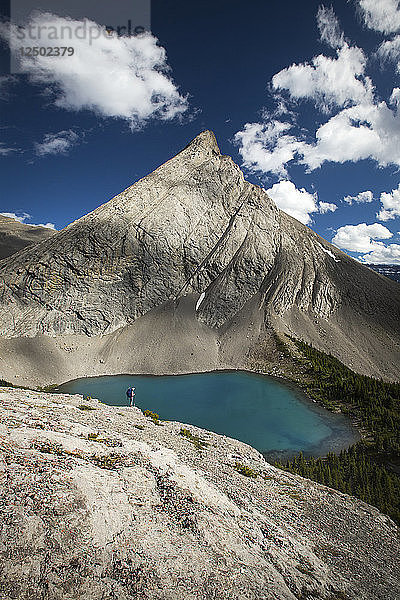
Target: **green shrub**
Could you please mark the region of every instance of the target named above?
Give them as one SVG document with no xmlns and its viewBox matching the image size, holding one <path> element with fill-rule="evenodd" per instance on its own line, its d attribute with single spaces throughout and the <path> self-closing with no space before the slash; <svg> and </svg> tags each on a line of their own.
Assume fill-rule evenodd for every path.
<svg viewBox="0 0 400 600">
<path fill-rule="evenodd" d="M 50 385 L 42 386 L 44 387 L 38 386 L 38 391 L 48 393 L 53 393 L 58 390 L 58 384 L 48 384 Z"/>
<path fill-rule="evenodd" d="M 159 415 L 151 410 L 145 409 L 143 412 L 144 416 L 151 418 L 154 424 L 162 426 L 161 425 L 161 423 L 159 421 Z"/>
<path fill-rule="evenodd" d="M 200 450 L 207 446 L 208 444 L 198 436 L 191 433 L 190 430 L 181 427 L 180 431 L 180 435 L 184 437 L 190 441 L 198 450 Z"/>
<path fill-rule="evenodd" d="M 249 467 L 241 463 L 236 461 L 234 466 L 235 470 L 246 477 L 255 478 L 257 477 L 257 472 L 256 472 Z"/>
<path fill-rule="evenodd" d="M 115 469 L 117 466 L 122 464 L 122 458 L 119 454 L 110 453 L 112 454 L 100 456 L 96 455 L 92 455 L 91 459 L 94 464 L 99 467 L 105 469 Z"/>
</svg>

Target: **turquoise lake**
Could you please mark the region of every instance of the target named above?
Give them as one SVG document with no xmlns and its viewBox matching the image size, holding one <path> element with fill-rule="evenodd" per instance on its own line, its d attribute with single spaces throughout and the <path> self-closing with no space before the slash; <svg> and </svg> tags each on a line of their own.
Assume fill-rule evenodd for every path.
<svg viewBox="0 0 400 600">
<path fill-rule="evenodd" d="M 142 409 L 149 409 L 159 414 L 161 419 L 171 420 L 194 425 L 243 441 L 255 447 L 269 459 L 286 458 L 302 451 L 307 455 L 323 455 L 330 451 L 337 451 L 347 447 L 360 438 L 346 417 L 331 413 L 307 399 L 301 392 L 272 378 L 246 372 L 234 371 L 171 376 L 137 376 L 131 375 L 105 376 L 71 381 L 59 387 L 60 392 L 87 395 L 114 406 L 127 406 L 126 389 L 130 386 L 136 387 L 136 405 Z"/>
</svg>

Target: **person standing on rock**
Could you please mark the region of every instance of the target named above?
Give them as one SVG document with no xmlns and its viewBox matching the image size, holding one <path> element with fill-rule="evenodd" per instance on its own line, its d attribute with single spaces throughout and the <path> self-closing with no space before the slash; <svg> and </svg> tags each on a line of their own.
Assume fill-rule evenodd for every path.
<svg viewBox="0 0 400 600">
<path fill-rule="evenodd" d="M 129 402 L 129 406 L 134 407 L 135 405 L 135 388 L 133 387 L 129 387 L 126 392 L 127 398 Z"/>
</svg>

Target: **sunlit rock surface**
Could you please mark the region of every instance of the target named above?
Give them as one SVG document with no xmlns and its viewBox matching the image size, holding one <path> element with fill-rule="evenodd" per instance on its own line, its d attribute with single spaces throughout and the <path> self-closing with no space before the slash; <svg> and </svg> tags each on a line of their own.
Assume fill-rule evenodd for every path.
<svg viewBox="0 0 400 600">
<path fill-rule="evenodd" d="M 0 592 L 5 599 L 94 600 L 116 599 L 181 600 L 235 599 L 264 600 L 397 600 L 400 595 L 399 531 L 391 520 L 363 502 L 270 466 L 257 451 L 245 444 L 192 426 L 184 426 L 199 439 L 197 444 L 180 434 L 182 424 L 166 422 L 155 423 L 135 408 L 110 407 L 80 396 L 54 395 L 0 387 Z M 236 471 L 237 462 L 251 469 L 254 477 L 247 477 Z"/>
<path fill-rule="evenodd" d="M 397 285 L 353 260 L 293 218 L 279 210 L 263 189 L 248 182 L 230 157 L 221 155 L 213 133 L 204 131 L 179 154 L 105 204 L 34 247 L 24 249 L 0 263 L 0 350 L 3 357 L 0 375 L 20 382 L 24 377 L 47 383 L 87 375 L 128 372 L 171 373 L 227 368 L 248 368 L 251 356 L 264 352 L 264 362 L 273 364 L 274 330 L 304 340 L 332 354 L 357 371 L 386 379 L 398 379 L 400 360 L 399 344 L 400 298 Z"/>
</svg>

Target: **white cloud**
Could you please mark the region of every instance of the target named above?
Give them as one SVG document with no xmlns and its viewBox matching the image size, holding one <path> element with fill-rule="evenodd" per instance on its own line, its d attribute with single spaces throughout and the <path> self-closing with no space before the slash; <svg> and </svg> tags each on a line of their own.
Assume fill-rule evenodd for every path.
<svg viewBox="0 0 400 600">
<path fill-rule="evenodd" d="M 365 101 L 367 98 L 372 99 L 373 87 L 369 78 L 364 76 L 366 58 L 362 50 L 356 47 L 349 47 L 346 43 L 337 51 L 337 59 L 321 55 L 314 57 L 311 63 L 294 64 L 274 75 L 272 79 L 273 88 L 287 90 L 292 99 L 312 99 L 325 110 L 334 105 L 343 106 L 353 103 Z"/>
<path fill-rule="evenodd" d="M 367 27 L 386 34 L 393 33 L 400 29 L 400 13 L 398 0 L 358 0 L 360 8 L 361 8 L 364 21 Z"/>
<path fill-rule="evenodd" d="M 35 151 L 38 156 L 42 156 L 54 154 L 65 154 L 78 142 L 79 137 L 72 129 L 66 130 L 53 134 L 46 134 L 42 142 L 40 143 L 35 143 Z"/>
<path fill-rule="evenodd" d="M 333 244 L 342 249 L 357 252 L 365 253 L 381 249 L 386 246 L 381 242 L 375 240 L 390 239 L 393 235 L 387 228 L 382 225 L 377 223 L 369 225 L 362 223 L 357 225 L 346 225 L 339 228 L 332 240 Z"/>
<path fill-rule="evenodd" d="M 400 88 L 396 88 L 398 87 L 394 88 L 393 89 L 390 98 L 390 104 L 391 104 L 398 109 L 400 105 Z"/>
<path fill-rule="evenodd" d="M 28 24 L 35 32 L 39 32 L 40 39 L 29 45 L 54 46 L 54 30 L 60 38 L 62 30 L 76 32 L 78 27 L 87 32 L 92 28 L 98 32 L 98 38 L 89 40 L 89 35 L 79 37 L 75 34 L 71 41 L 65 40 L 62 45 L 74 46 L 73 56 L 55 57 L 39 56 L 32 59 L 22 58 L 23 69 L 29 73 L 32 82 L 45 85 L 47 90 L 51 90 L 55 105 L 72 111 L 91 110 L 103 117 L 121 118 L 127 120 L 132 128 L 141 127 L 148 119 L 155 118 L 167 120 L 183 113 L 187 108 L 187 99 L 181 96 L 170 76 L 165 49 L 157 44 L 157 40 L 153 35 L 146 33 L 132 37 L 108 36 L 104 28 L 89 20 L 78 21 L 53 15 L 49 13 L 35 13 Z M 18 48 L 22 45 L 17 28 L 13 27 L 10 34 L 12 47 Z"/>
<path fill-rule="evenodd" d="M 34 227 L 43 227 L 48 228 L 53 230 L 57 230 L 56 229 L 54 224 L 49 222 L 45 224 L 40 224 L 26 223 L 26 220 L 32 218 L 30 214 L 26 213 L 22 213 L 22 215 L 17 215 L 16 213 L 10 212 L 1 212 L 0 215 L 14 219 L 14 220 L 26 225 Z"/>
<path fill-rule="evenodd" d="M 399 64 L 400 56 L 400 35 L 396 35 L 393 39 L 384 41 L 378 49 L 378 55 L 383 59 L 391 61 L 397 64 L 397 71 L 400 71 L 400 62 Z"/>
<path fill-rule="evenodd" d="M 400 244 L 390 244 L 386 246 L 383 245 L 369 253 L 362 256 L 361 258 L 362 262 L 368 263 L 381 264 L 400 264 Z"/>
<path fill-rule="evenodd" d="M 52 222 L 48 222 L 44 224 L 43 223 L 37 224 L 29 224 L 28 222 L 28 225 L 31 225 L 37 227 L 41 227 L 48 228 L 54 230 L 56 230 L 55 224 L 51 223 Z"/>
<path fill-rule="evenodd" d="M 281 174 L 287 174 L 287 164 L 293 160 L 305 165 L 310 171 L 318 168 L 325 162 L 343 163 L 348 161 L 355 162 L 365 159 L 373 159 L 379 166 L 400 165 L 400 112 L 398 107 L 392 110 L 384 101 L 378 104 L 363 104 L 344 109 L 320 126 L 315 133 L 315 143 L 308 143 L 289 132 L 293 128 L 293 124 L 277 121 L 246 124 L 243 130 L 236 134 L 235 139 L 240 144 L 239 151 L 244 160 L 244 166 L 251 170 Z"/>
<path fill-rule="evenodd" d="M 339 48 L 343 46 L 345 42 L 343 33 L 340 28 L 338 20 L 334 12 L 332 7 L 328 9 L 324 6 L 320 6 L 317 13 L 317 23 L 320 33 L 321 40 L 323 41 L 333 48 Z"/>
<path fill-rule="evenodd" d="M 21 223 L 24 223 L 26 219 L 31 218 L 31 215 L 27 213 L 22 213 L 22 215 L 17 215 L 16 213 L 10 212 L 1 212 L 0 214 L 3 216 L 11 218 Z"/>
<path fill-rule="evenodd" d="M 317 204 L 316 195 L 308 192 L 303 188 L 298 190 L 291 181 L 282 181 L 275 184 L 270 188 L 266 190 L 267 193 L 279 208 L 304 224 L 309 224 L 311 221 L 310 213 L 318 212 L 318 208 Z"/>
<path fill-rule="evenodd" d="M 343 198 L 343 201 L 351 205 L 355 202 L 358 203 L 369 203 L 373 201 L 373 195 L 372 191 L 366 190 L 368 191 L 359 192 L 356 196 L 352 196 L 348 195 Z"/>
<path fill-rule="evenodd" d="M 269 172 L 281 175 L 286 175 L 286 170 L 285 165 L 295 158 L 301 144 L 295 137 L 286 133 L 292 126 L 288 123 L 274 120 L 266 123 L 247 123 L 242 131 L 237 132 L 234 139 L 239 145 L 239 152 L 243 159 L 243 165 L 251 171 L 261 171 L 267 173 Z"/>
<path fill-rule="evenodd" d="M 317 194 L 308 193 L 304 188 L 298 189 L 291 181 L 285 180 L 275 184 L 269 189 L 265 190 L 278 207 L 304 224 L 308 224 L 312 222 L 311 214 L 316 213 L 322 213 L 333 212 L 338 208 L 335 204 L 323 202 L 318 203 Z"/>
<path fill-rule="evenodd" d="M 1 142 L 0 143 L 0 156 L 6 156 L 12 153 L 18 151 L 14 148 L 12 148 L 8 147 L 5 143 Z"/>
<path fill-rule="evenodd" d="M 400 183 L 397 189 L 394 189 L 390 192 L 382 192 L 380 196 L 381 205 L 382 205 L 380 212 L 377 214 L 377 218 L 382 221 L 386 221 L 400 216 Z"/>
<path fill-rule="evenodd" d="M 328 212 L 335 212 L 337 209 L 338 208 L 336 204 L 332 203 L 323 202 L 319 202 L 318 209 L 319 207 L 319 212 L 322 214 L 324 214 Z"/>
<path fill-rule="evenodd" d="M 337 48 L 337 58 L 332 58 L 322 55 L 315 57 L 311 63 L 294 64 L 274 75 L 272 82 L 275 98 L 280 99 L 281 92 L 287 92 L 289 100 L 308 99 L 318 108 L 332 109 L 336 106 L 338 111 L 314 131 L 306 131 L 294 125 L 296 119 L 264 113 L 261 123 L 247 123 L 235 136 L 245 167 L 254 172 L 273 173 L 288 178 L 288 164 L 302 164 L 311 171 L 320 167 L 326 162 L 343 163 L 371 159 L 379 166 L 400 165 L 400 88 L 394 88 L 388 101 L 378 101 L 374 96 L 375 90 L 371 80 L 365 73 L 367 62 L 364 52 L 359 48 L 350 46 L 342 37 L 336 17 L 331 9 L 321 8 L 318 13 L 318 22 L 322 39 Z"/>
<path fill-rule="evenodd" d="M 303 157 L 302 161 L 312 170 L 320 166 L 327 161 L 342 163 L 349 161 L 355 162 L 364 159 L 370 158 L 374 160 L 381 166 L 392 164 L 400 165 L 400 116 L 398 110 L 392 111 L 384 101 L 377 104 L 363 104 L 345 109 L 333 117 L 316 131 L 316 143 L 304 145 L 302 149 Z"/>
</svg>

